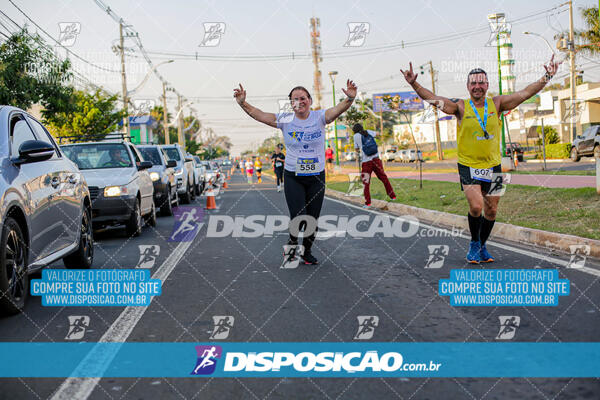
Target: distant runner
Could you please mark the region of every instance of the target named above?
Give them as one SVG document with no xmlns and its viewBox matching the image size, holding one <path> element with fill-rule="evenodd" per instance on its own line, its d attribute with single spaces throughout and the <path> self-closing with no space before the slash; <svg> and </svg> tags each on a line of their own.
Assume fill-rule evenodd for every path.
<svg viewBox="0 0 600 400">
<path fill-rule="evenodd" d="M 401 70 L 406 80 L 422 99 L 434 105 L 447 114 L 456 116 L 459 126 L 457 135 L 458 151 L 458 171 L 462 188 L 469 204 L 468 222 L 471 235 L 470 247 L 466 258 L 469 263 L 493 262 L 494 258 L 490 254 L 485 245 L 495 223 L 499 197 L 491 188 L 492 181 L 502 183 L 501 170 L 501 126 L 500 113 L 513 109 L 542 90 L 555 74 L 560 63 L 554 61 L 554 54 L 548 65 L 544 65 L 546 73 L 543 77 L 519 91 L 508 95 L 501 95 L 491 98 L 485 97 L 489 86 L 486 72 L 479 68 L 471 70 L 467 77 L 467 87 L 471 99 L 450 99 L 436 95 L 416 82 L 418 74 L 414 73 L 411 62 L 409 71 Z"/>
<path fill-rule="evenodd" d="M 277 114 L 264 112 L 246 102 L 246 92 L 241 83 L 234 91 L 234 97 L 243 110 L 254 119 L 265 124 L 282 130 L 286 148 L 286 154 L 284 168 L 285 183 L 284 190 L 291 220 L 300 215 L 308 215 L 317 220 L 320 214 L 325 192 L 325 125 L 331 123 L 351 106 L 357 93 L 357 87 L 351 80 L 347 80 L 347 88 L 342 90 L 347 98 L 334 107 L 326 110 L 311 111 L 312 99 L 310 93 L 304 87 L 298 86 L 290 90 L 289 97 L 294 113 L 283 113 Z M 304 252 L 302 258 L 305 264 L 318 264 L 317 260 L 311 252 L 316 232 L 303 239 Z M 298 238 L 290 233 L 289 245 L 298 245 Z"/>
<path fill-rule="evenodd" d="M 273 165 L 275 176 L 276 174 L 277 191 L 280 192 L 281 190 L 281 185 L 283 182 L 283 174 L 284 168 L 285 156 L 282 152 L 283 148 L 283 144 L 279 143 L 275 149 L 275 153 L 271 157 Z"/>
</svg>

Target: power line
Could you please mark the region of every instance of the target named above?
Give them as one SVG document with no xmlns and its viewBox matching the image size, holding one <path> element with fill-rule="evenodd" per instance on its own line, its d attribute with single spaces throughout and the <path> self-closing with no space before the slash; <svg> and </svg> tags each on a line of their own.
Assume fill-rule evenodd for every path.
<svg viewBox="0 0 600 400">
<path fill-rule="evenodd" d="M 489 28 L 486 26 L 412 41 L 402 41 L 385 45 L 381 45 L 353 50 L 336 50 L 323 52 L 323 57 L 340 58 L 361 56 L 398 50 L 407 48 L 438 44 L 481 33 L 488 32 Z M 290 52 L 278 54 L 266 55 L 262 54 L 222 55 L 202 55 L 197 52 L 192 53 L 148 50 L 146 54 L 151 54 L 158 57 L 158 59 L 169 59 L 215 61 L 239 61 L 243 62 L 262 61 L 310 60 L 312 56 L 311 53 L 297 52 Z M 568 10 L 566 9 L 559 10 L 566 5 L 562 4 L 557 6 L 514 19 L 508 22 L 514 25 L 529 22 L 540 19 L 544 19 L 548 13 L 559 14 Z"/>
<path fill-rule="evenodd" d="M 33 24 L 51 39 L 58 45 L 64 49 L 70 54 L 76 58 L 93 67 L 107 72 L 114 72 L 118 73 L 119 71 L 97 65 L 85 59 L 72 51 L 66 47 L 59 41 L 47 32 L 31 18 L 23 11 L 11 0 L 8 1 Z"/>
</svg>

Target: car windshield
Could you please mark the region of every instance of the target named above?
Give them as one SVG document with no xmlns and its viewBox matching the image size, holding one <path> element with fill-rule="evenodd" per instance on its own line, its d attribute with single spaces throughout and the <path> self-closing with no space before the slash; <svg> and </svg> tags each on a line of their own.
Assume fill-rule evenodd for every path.
<svg viewBox="0 0 600 400">
<path fill-rule="evenodd" d="M 164 148 L 165 153 L 167 154 L 168 158 L 177 161 L 181 161 L 181 158 L 179 152 L 176 148 Z"/>
<path fill-rule="evenodd" d="M 124 168 L 133 166 L 131 159 L 126 149 L 125 145 L 113 143 L 91 143 L 89 144 L 60 146 L 64 153 L 68 158 L 77 164 L 78 168 L 82 170 L 89 169 L 118 168 Z"/>
<path fill-rule="evenodd" d="M 154 165 L 162 165 L 163 163 L 159 152 L 157 148 L 149 147 L 138 147 L 138 149 L 141 153 L 145 161 L 150 161 Z"/>
<path fill-rule="evenodd" d="M 214 170 L 217 170 L 219 168 L 217 163 L 215 162 L 210 162 L 210 168 Z"/>
<path fill-rule="evenodd" d="M 196 164 L 202 165 L 200 158 L 197 156 L 192 157 L 194 158 L 194 160 L 198 163 Z"/>
</svg>

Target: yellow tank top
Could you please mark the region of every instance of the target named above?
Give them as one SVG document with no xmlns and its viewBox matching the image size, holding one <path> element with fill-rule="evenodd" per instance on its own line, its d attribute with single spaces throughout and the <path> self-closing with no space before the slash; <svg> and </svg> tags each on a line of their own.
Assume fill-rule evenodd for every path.
<svg viewBox="0 0 600 400">
<path fill-rule="evenodd" d="M 473 109 L 470 104 L 469 99 L 464 100 L 464 114 L 459 126 L 457 137 L 458 155 L 458 163 L 475 168 L 491 168 L 501 163 L 501 152 L 500 148 L 501 138 L 501 123 L 494 103 L 492 99 L 488 97 L 488 115 L 486 129 L 490 139 L 485 139 L 484 133 L 475 114 Z M 483 123 L 484 117 L 484 106 L 476 109 Z"/>
<path fill-rule="evenodd" d="M 255 166 L 257 169 L 261 169 L 262 167 L 262 163 L 261 161 L 257 159 L 255 162 Z"/>
</svg>

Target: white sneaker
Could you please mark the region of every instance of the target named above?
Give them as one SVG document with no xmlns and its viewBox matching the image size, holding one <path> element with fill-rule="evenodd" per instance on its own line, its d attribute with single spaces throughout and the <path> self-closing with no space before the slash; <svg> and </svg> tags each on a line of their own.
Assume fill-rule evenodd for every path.
<svg viewBox="0 0 600 400">
<path fill-rule="evenodd" d="M 277 192 L 280 192 L 281 191 L 281 187 L 279 184 L 277 187 Z"/>
</svg>

